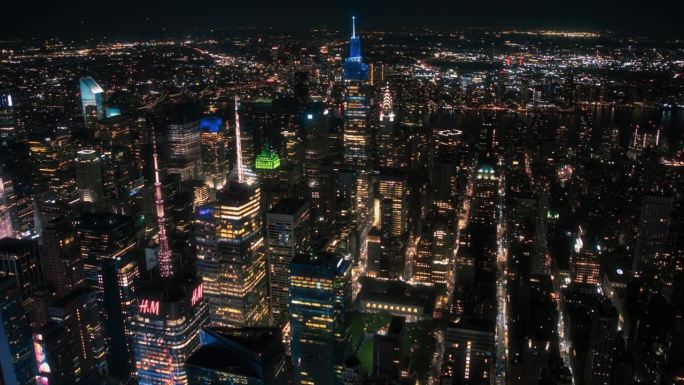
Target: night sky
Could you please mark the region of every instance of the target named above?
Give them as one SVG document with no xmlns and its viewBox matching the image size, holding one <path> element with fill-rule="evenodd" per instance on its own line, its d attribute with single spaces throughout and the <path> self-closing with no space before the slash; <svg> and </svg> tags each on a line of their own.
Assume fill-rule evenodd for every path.
<svg viewBox="0 0 684 385">
<path fill-rule="evenodd" d="M 360 28 L 394 29 L 409 26 L 517 27 L 526 28 L 608 29 L 638 31 L 652 30 L 683 34 L 684 0 L 623 1 L 611 0 L 493 0 L 449 1 L 427 0 L 418 1 L 386 0 L 345 1 L 227 0 L 43 0 L 0 0 L 0 37 L 7 38 L 34 35 L 62 35 L 83 36 L 88 34 L 149 35 L 172 32 L 188 32 L 199 29 L 229 29 L 252 26 L 262 28 L 273 27 L 281 30 L 325 26 L 344 29 L 348 17 L 355 13 L 360 19 Z"/>
</svg>

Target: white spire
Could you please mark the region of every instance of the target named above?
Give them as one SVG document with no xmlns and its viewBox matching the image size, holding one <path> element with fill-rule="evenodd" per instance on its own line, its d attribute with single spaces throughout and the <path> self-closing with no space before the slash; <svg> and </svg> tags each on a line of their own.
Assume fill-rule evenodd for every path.
<svg viewBox="0 0 684 385">
<path fill-rule="evenodd" d="M 172 254 L 167 239 L 164 220 L 165 216 L 164 211 L 162 191 L 159 174 L 157 149 L 156 142 L 156 137 L 153 130 L 153 158 L 155 181 L 155 190 L 156 210 L 159 233 L 159 248 L 157 257 L 160 268 L 160 275 L 165 278 L 171 277 L 173 274 Z"/>
<path fill-rule="evenodd" d="M 244 173 L 242 161 L 241 144 L 240 124 L 239 119 L 238 109 L 239 105 L 239 100 L 236 94 L 235 99 L 235 126 L 236 148 L 236 162 L 238 178 L 238 183 L 244 183 Z"/>
<path fill-rule="evenodd" d="M 352 36 L 350 37 L 354 38 L 356 37 L 355 30 L 355 16 L 352 16 Z"/>
</svg>

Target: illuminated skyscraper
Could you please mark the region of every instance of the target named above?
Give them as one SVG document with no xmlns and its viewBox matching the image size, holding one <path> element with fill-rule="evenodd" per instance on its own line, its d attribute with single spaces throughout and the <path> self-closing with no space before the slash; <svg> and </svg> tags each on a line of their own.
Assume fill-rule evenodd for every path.
<svg viewBox="0 0 684 385">
<path fill-rule="evenodd" d="M 35 294 L 40 290 L 44 288 L 44 280 L 39 262 L 38 247 L 37 242 L 30 240 L 25 240 L 10 238 L 4 238 L 0 240 L 0 277 L 10 276 L 16 283 L 23 300 L 23 306 L 27 311 L 31 309 L 31 296 Z"/>
<path fill-rule="evenodd" d="M 203 280 L 205 296 L 209 309 L 211 325 L 236 327 L 258 325 L 265 323 L 268 315 L 266 264 L 262 226 L 261 201 L 261 189 L 252 172 L 243 166 L 242 157 L 237 98 L 235 104 L 236 128 L 236 165 L 228 183 L 217 194 L 215 202 L 197 210 L 196 225 L 197 270 Z"/>
<path fill-rule="evenodd" d="M 365 261 L 367 250 L 367 237 L 371 227 L 371 213 L 369 169 L 371 165 L 370 142 L 370 134 L 368 124 L 368 105 L 366 100 L 368 75 L 368 65 L 364 63 L 361 54 L 361 42 L 355 31 L 355 18 L 353 18 L 352 32 L 349 55 L 344 64 L 345 74 L 345 96 L 343 136 L 344 162 L 347 167 L 356 173 L 356 180 L 350 203 L 352 210 L 352 221 L 350 230 L 351 238 L 351 253 L 357 261 Z"/>
<path fill-rule="evenodd" d="M 346 89 L 345 106 L 345 120 L 343 141 L 344 149 L 344 160 L 347 165 L 355 169 L 365 169 L 369 164 L 369 141 L 370 137 L 368 131 L 366 95 L 363 82 L 352 80 L 347 83 Z"/>
<path fill-rule="evenodd" d="M 582 237 L 581 231 L 575 243 L 575 251 L 570 260 L 570 277 L 573 284 L 580 290 L 590 293 L 594 293 L 599 284 L 600 272 L 600 266 L 598 258 L 592 247 L 584 247 Z"/>
<path fill-rule="evenodd" d="M 642 198 L 634 257 L 633 269 L 636 274 L 667 275 L 668 270 L 673 269 L 667 255 L 668 249 L 668 235 L 670 230 L 672 210 L 674 202 L 674 198 L 665 196 L 645 196 Z"/>
<path fill-rule="evenodd" d="M 345 102 L 344 153 L 345 162 L 354 169 L 362 169 L 368 166 L 369 156 L 368 145 L 369 139 L 367 123 L 367 112 L 366 91 L 365 86 L 368 79 L 368 66 L 362 61 L 360 39 L 355 32 L 355 16 L 353 21 L 349 55 L 344 64 L 346 89 Z"/>
<path fill-rule="evenodd" d="M 39 194 L 48 192 L 53 193 L 55 198 L 63 202 L 69 203 L 78 199 L 78 193 L 76 185 L 74 169 L 74 158 L 71 134 L 68 127 L 58 127 L 53 130 L 33 133 L 29 136 L 29 154 L 35 168 L 34 179 L 34 193 Z"/>
<path fill-rule="evenodd" d="M 168 138 L 168 152 L 169 158 L 168 173 L 180 174 L 182 181 L 200 179 L 202 169 L 201 136 L 197 120 L 183 124 L 175 124 L 169 125 Z"/>
<path fill-rule="evenodd" d="M 19 134 L 16 122 L 15 109 L 15 100 L 10 92 L 0 90 L 0 146 L 4 147 L 16 142 L 17 138 Z"/>
<path fill-rule="evenodd" d="M 349 57 L 345 59 L 344 68 L 344 74 L 345 80 L 353 81 L 367 81 L 369 76 L 369 69 L 367 64 L 363 62 L 360 37 L 356 35 L 355 22 L 355 17 L 352 17 L 352 34 L 350 38 L 349 53 Z"/>
<path fill-rule="evenodd" d="M 494 225 L 496 220 L 496 212 L 499 183 L 499 178 L 494 168 L 489 163 L 479 163 L 477 169 L 473 186 L 473 198 L 471 204 L 471 221 L 475 223 L 487 225 Z"/>
<path fill-rule="evenodd" d="M 467 184 L 467 172 L 469 157 L 468 158 L 467 146 L 464 142 L 462 136 L 462 131 L 453 129 L 435 131 L 436 151 L 433 167 L 432 184 L 433 187 L 432 192 L 434 200 L 449 204 L 455 207 L 458 201 L 459 196 L 465 192 L 465 187 Z"/>
<path fill-rule="evenodd" d="M 226 183 L 226 176 L 228 169 L 228 160 L 226 156 L 228 148 L 227 136 L 223 129 L 221 118 L 215 117 L 208 117 L 200 120 L 202 162 L 204 181 L 206 184 L 215 189 L 220 189 Z"/>
<path fill-rule="evenodd" d="M 87 149 L 77 151 L 77 158 L 75 163 L 76 181 L 80 197 L 82 203 L 95 210 L 102 207 L 105 199 L 104 192 L 104 187 L 102 175 L 102 165 L 99 154 L 95 150 Z"/>
<path fill-rule="evenodd" d="M 138 266 L 134 259 L 134 252 L 136 244 L 134 223 L 132 217 L 104 213 L 100 214 L 84 214 L 76 220 L 77 241 L 80 258 L 83 261 L 87 285 L 96 292 L 108 348 L 107 359 L 109 373 L 113 376 L 122 379 L 128 379 L 133 370 L 131 341 L 132 335 L 129 323 L 133 315 L 139 276 Z"/>
<path fill-rule="evenodd" d="M 95 121 L 105 119 L 104 92 L 102 88 L 91 76 L 80 78 L 80 85 L 81 103 L 84 117 L 87 127 L 94 118 Z"/>
<path fill-rule="evenodd" d="M 35 353 L 35 364 L 38 368 L 38 374 L 36 378 L 38 384 L 61 385 L 69 385 L 78 383 L 81 379 L 84 371 L 78 352 L 78 344 L 73 343 L 71 337 L 66 328 L 53 321 L 46 324 L 39 329 L 33 336 L 33 345 Z"/>
<path fill-rule="evenodd" d="M 309 202 L 301 200 L 284 199 L 267 213 L 267 234 L 269 281 L 269 294 L 272 317 L 277 321 L 284 321 L 287 317 L 287 311 L 289 306 L 288 285 L 288 271 L 290 262 L 297 254 L 307 252 L 310 246 L 310 217 Z"/>
<path fill-rule="evenodd" d="M 296 384 L 336 385 L 343 368 L 345 344 L 348 337 L 348 317 L 346 313 L 351 305 L 351 263 L 340 255 L 323 253 L 313 255 L 305 254 L 298 254 L 290 264 L 290 311 L 292 360 L 294 367 Z"/>
<path fill-rule="evenodd" d="M 383 232 L 393 237 L 400 237 L 406 230 L 406 217 L 407 215 L 406 202 L 407 182 L 406 175 L 397 169 L 382 169 L 377 177 L 378 188 L 377 195 L 382 199 L 387 199 L 391 200 L 391 213 L 387 213 L 391 217 L 390 226 L 388 229 L 382 228 Z M 385 216 L 385 213 L 380 214 Z"/>
<path fill-rule="evenodd" d="M 379 130 L 377 144 L 377 154 L 380 167 L 398 167 L 399 160 L 396 145 L 397 137 L 395 131 L 396 126 L 395 115 L 393 108 L 392 97 L 390 90 L 389 85 L 384 85 L 383 92 L 382 103 L 380 107 L 379 125 Z"/>
<path fill-rule="evenodd" d="M 41 261 L 48 287 L 56 293 L 57 297 L 62 297 L 79 287 L 84 285 L 83 259 L 80 258 L 78 247 L 76 240 L 76 231 L 71 222 L 68 218 L 62 216 L 46 222 L 42 223 L 41 248 Z"/>
<path fill-rule="evenodd" d="M 16 230 L 15 226 L 16 220 L 16 198 L 14 194 L 13 185 L 12 181 L 8 178 L 4 178 L 0 174 L 0 238 L 9 237 L 14 237 Z"/>
<path fill-rule="evenodd" d="M 547 235 L 549 207 L 549 191 L 550 189 L 549 182 L 545 180 L 540 180 L 537 189 L 537 214 L 535 228 L 534 250 L 530 262 L 531 274 L 548 274 L 550 270 L 546 263 L 547 245 Z"/>
<path fill-rule="evenodd" d="M 81 368 L 75 373 L 78 379 L 83 379 L 91 373 L 96 372 L 104 374 L 108 372 L 106 359 L 107 347 L 101 318 L 97 300 L 97 292 L 83 288 L 74 291 L 58 301 L 49 308 L 49 312 L 51 319 L 63 328 L 72 351 L 77 352 L 76 356 L 70 357 L 72 361 L 78 361 L 77 366 Z"/>
<path fill-rule="evenodd" d="M 139 291 L 137 306 L 131 329 L 134 337 L 133 347 L 138 383 L 142 385 L 186 385 L 188 381 L 184 362 L 199 346 L 199 334 L 207 319 L 207 308 L 203 298 L 203 284 L 199 278 L 175 264 L 165 234 L 163 203 L 158 175 L 157 153 L 155 145 L 154 155 L 155 186 L 160 245 L 157 254 L 158 274 Z"/>
<path fill-rule="evenodd" d="M 138 310 L 133 320 L 134 344 L 134 358 L 136 363 L 138 383 L 142 385 L 184 385 L 188 383 L 184 362 L 199 346 L 199 332 L 206 322 L 206 306 L 202 298 L 202 283 L 198 278 L 187 276 L 178 276 L 148 286 L 142 289 L 138 298 Z"/>
</svg>

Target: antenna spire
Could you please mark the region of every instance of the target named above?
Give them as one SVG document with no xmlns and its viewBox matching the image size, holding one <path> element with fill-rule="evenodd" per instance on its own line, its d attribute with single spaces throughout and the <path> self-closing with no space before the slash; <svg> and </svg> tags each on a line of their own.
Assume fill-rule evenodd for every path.
<svg viewBox="0 0 684 385">
<path fill-rule="evenodd" d="M 164 221 L 165 215 L 164 211 L 162 191 L 159 173 L 157 148 L 156 141 L 156 135 L 153 129 L 153 158 L 155 182 L 155 199 L 157 219 L 159 231 L 159 248 L 157 257 L 160 268 L 160 275 L 165 278 L 171 277 L 173 273 L 172 253 L 171 252 L 166 234 Z"/>
<path fill-rule="evenodd" d="M 350 37 L 354 38 L 356 37 L 355 30 L 355 16 L 352 16 L 352 36 Z"/>
<path fill-rule="evenodd" d="M 244 179 L 244 173 L 242 161 L 241 142 L 240 126 L 238 110 L 239 104 L 239 100 L 236 94 L 235 99 L 235 126 L 236 148 L 236 162 L 238 178 L 238 183 L 243 183 Z"/>
</svg>

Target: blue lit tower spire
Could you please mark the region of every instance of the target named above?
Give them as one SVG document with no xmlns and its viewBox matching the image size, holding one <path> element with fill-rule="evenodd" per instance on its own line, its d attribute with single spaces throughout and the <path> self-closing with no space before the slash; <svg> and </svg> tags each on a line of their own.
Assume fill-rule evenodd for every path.
<svg viewBox="0 0 684 385">
<path fill-rule="evenodd" d="M 349 57 L 345 59 L 344 70 L 345 80 L 352 81 L 364 81 L 368 79 L 369 74 L 368 65 L 363 62 L 361 51 L 361 44 L 360 37 L 356 35 L 355 22 L 355 17 L 352 17 L 352 34 L 350 38 L 350 44 Z"/>
<path fill-rule="evenodd" d="M 356 37 L 355 28 L 355 16 L 353 16 L 352 19 L 352 34 L 350 40 L 350 49 L 349 58 L 357 58 L 361 59 L 361 44 L 360 39 L 357 35 Z"/>
</svg>

